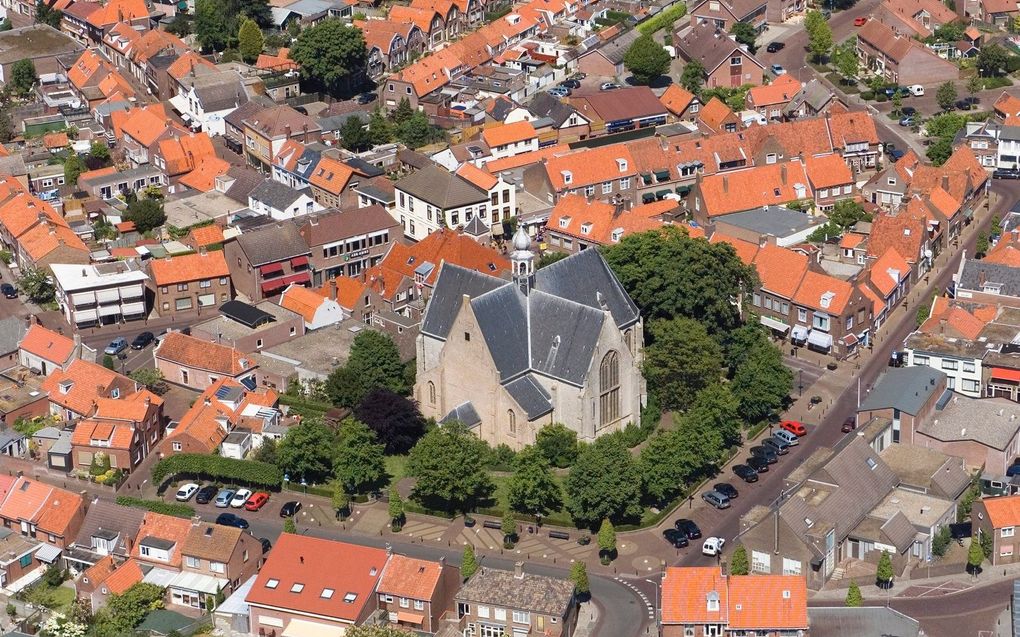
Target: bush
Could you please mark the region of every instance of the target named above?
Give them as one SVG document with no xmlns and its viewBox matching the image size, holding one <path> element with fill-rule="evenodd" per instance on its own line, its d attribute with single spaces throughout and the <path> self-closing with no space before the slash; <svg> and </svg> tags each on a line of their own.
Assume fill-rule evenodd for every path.
<svg viewBox="0 0 1020 637">
<path fill-rule="evenodd" d="M 182 476 L 246 484 L 279 489 L 283 479 L 282 471 L 277 467 L 266 463 L 200 454 L 177 454 L 162 459 L 152 469 L 152 479 L 158 486 L 171 476 Z"/>
<path fill-rule="evenodd" d="M 668 29 L 679 19 L 685 16 L 687 12 L 687 6 L 683 3 L 678 3 L 663 11 L 641 24 L 636 28 L 643 34 L 651 34 L 663 29 Z"/>
<path fill-rule="evenodd" d="M 888 101 L 888 97 L 883 93 L 879 93 L 876 97 L 876 101 L 879 102 L 886 102 Z"/>
<path fill-rule="evenodd" d="M 932 541 L 932 551 L 933 555 L 939 558 L 943 557 L 945 555 L 952 540 L 951 533 L 948 526 L 943 526 L 935 536 Z"/>
<path fill-rule="evenodd" d="M 116 504 L 130 507 L 143 509 L 152 512 L 175 517 L 190 518 L 195 515 L 195 509 L 188 505 L 175 503 L 169 503 L 157 500 L 148 500 L 126 496 L 118 496 L 116 499 Z"/>
<path fill-rule="evenodd" d="M 873 91 L 868 90 L 860 93 L 861 100 L 869 101 L 874 100 L 876 96 Z"/>
</svg>

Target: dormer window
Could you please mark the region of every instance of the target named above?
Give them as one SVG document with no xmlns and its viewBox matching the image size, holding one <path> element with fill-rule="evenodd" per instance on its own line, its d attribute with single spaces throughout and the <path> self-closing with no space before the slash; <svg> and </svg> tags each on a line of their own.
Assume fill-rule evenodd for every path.
<svg viewBox="0 0 1020 637">
<path fill-rule="evenodd" d="M 708 612 L 719 612 L 720 608 L 720 601 L 719 594 L 715 591 L 710 591 L 707 596 L 707 603 L 706 607 Z"/>
<path fill-rule="evenodd" d="M 621 173 L 628 171 L 628 162 L 624 159 L 619 158 L 616 160 L 618 168 Z"/>
<path fill-rule="evenodd" d="M 828 291 L 822 295 L 820 299 L 820 304 L 822 308 L 828 309 L 831 303 L 835 296 L 834 292 Z"/>
<path fill-rule="evenodd" d="M 623 233 L 624 232 L 622 228 L 617 228 L 612 231 L 611 236 L 611 242 L 619 242 L 622 237 Z"/>
<path fill-rule="evenodd" d="M 590 222 L 585 222 L 585 223 L 581 225 L 581 232 L 586 235 L 590 234 L 593 224 Z"/>
<path fill-rule="evenodd" d="M 569 171 L 562 171 L 561 173 L 563 180 L 564 184 L 571 184 L 572 182 L 572 173 Z"/>
<path fill-rule="evenodd" d="M 59 382 L 59 390 L 61 394 L 68 394 L 73 386 L 73 381 L 69 380 Z"/>
<path fill-rule="evenodd" d="M 559 228 L 568 228 L 571 221 L 571 217 L 565 216 L 560 218 L 559 223 Z"/>
</svg>

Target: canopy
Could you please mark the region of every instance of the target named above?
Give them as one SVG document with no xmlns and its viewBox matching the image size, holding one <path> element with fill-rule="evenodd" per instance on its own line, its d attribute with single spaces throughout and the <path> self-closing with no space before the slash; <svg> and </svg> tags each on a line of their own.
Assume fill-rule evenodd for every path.
<svg viewBox="0 0 1020 637">
<path fill-rule="evenodd" d="M 784 333 L 791 328 L 784 323 L 776 319 L 765 316 L 761 316 L 760 319 L 761 324 L 766 326 L 774 330 Z"/>
<path fill-rule="evenodd" d="M 1010 382 L 1020 383 L 1020 370 L 1017 370 L 1005 368 L 991 367 L 991 378 L 994 380 L 1004 380 Z"/>
<path fill-rule="evenodd" d="M 832 346 L 833 339 L 830 334 L 816 330 L 812 330 L 808 335 L 807 340 L 809 344 L 826 350 Z"/>
<path fill-rule="evenodd" d="M 796 340 L 803 341 L 807 339 L 808 335 L 808 330 L 805 326 L 799 325 L 794 325 L 791 334 L 791 338 Z"/>
<path fill-rule="evenodd" d="M 346 631 L 345 627 L 320 623 L 299 619 L 291 619 L 286 628 L 282 633 L 282 637 L 343 637 Z"/>
<path fill-rule="evenodd" d="M 412 623 L 422 625 L 424 620 L 424 615 L 422 614 L 403 611 L 398 611 L 397 616 L 397 620 L 400 622 Z"/>
<path fill-rule="evenodd" d="M 642 202 L 646 204 L 650 203 L 655 201 L 655 194 L 651 193 L 643 193 L 642 196 Z"/>
</svg>

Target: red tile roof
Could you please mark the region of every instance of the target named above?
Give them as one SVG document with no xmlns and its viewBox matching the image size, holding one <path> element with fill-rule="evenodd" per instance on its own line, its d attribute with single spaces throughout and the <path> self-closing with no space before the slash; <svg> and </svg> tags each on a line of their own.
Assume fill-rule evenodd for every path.
<svg viewBox="0 0 1020 637">
<path fill-rule="evenodd" d="M 578 195 L 564 195 L 551 212 L 546 227 L 547 232 L 566 234 L 601 245 L 609 245 L 618 241 L 626 234 L 632 234 L 660 228 L 664 225 L 656 216 L 673 209 L 679 205 L 674 201 L 666 201 L 666 206 L 651 204 L 617 213 L 615 205 L 597 201 L 588 202 L 585 197 Z"/>
<path fill-rule="evenodd" d="M 849 283 L 826 274 L 817 273 L 809 270 L 805 274 L 798 288 L 793 300 L 797 304 L 834 315 L 841 315 L 845 310 L 853 291 L 853 286 Z"/>
<path fill-rule="evenodd" d="M 662 583 L 662 623 L 666 625 L 687 624 L 724 624 L 730 630 L 804 630 L 808 629 L 806 580 L 802 576 L 784 575 L 738 575 L 723 576 L 718 567 L 669 567 Z M 718 599 L 718 604 L 710 609 L 710 599 Z"/>
<path fill-rule="evenodd" d="M 779 105 L 788 103 L 801 90 L 802 84 L 790 74 L 783 74 L 769 85 L 753 87 L 748 91 L 747 100 L 748 105 L 759 108 L 765 106 Z"/>
<path fill-rule="evenodd" d="M 547 176 L 556 191 L 576 189 L 584 186 L 598 184 L 623 177 L 633 177 L 636 173 L 635 163 L 627 147 L 621 143 L 607 146 L 577 150 L 566 154 L 549 157 L 545 161 Z"/>
<path fill-rule="evenodd" d="M 668 111 L 677 116 L 682 115 L 695 99 L 694 95 L 677 84 L 671 84 L 663 94 L 658 98 Z"/>
<path fill-rule="evenodd" d="M 1016 526 L 1020 526 L 1020 495 L 1019 495 L 985 498 L 981 500 L 988 514 L 989 520 L 992 524 L 993 528 L 998 529 L 1005 527 Z"/>
<path fill-rule="evenodd" d="M 303 286 L 296 284 L 291 284 L 283 293 L 279 301 L 279 305 L 302 316 L 306 323 L 310 323 L 314 320 L 316 311 L 320 308 L 325 301 L 325 297 Z"/>
<path fill-rule="evenodd" d="M 107 590 L 113 594 L 121 594 L 132 586 L 142 581 L 144 575 L 141 570 L 139 562 L 135 558 L 130 558 L 123 563 L 105 580 L 104 584 Z"/>
<path fill-rule="evenodd" d="M 439 581 L 444 565 L 437 562 L 412 558 L 394 553 L 388 560 L 378 585 L 378 592 L 416 600 L 431 600 Z"/>
<path fill-rule="evenodd" d="M 106 397 L 113 386 L 134 389 L 134 382 L 126 377 L 97 364 L 76 358 L 64 371 L 56 370 L 45 378 L 41 388 L 48 392 L 49 401 L 80 415 L 91 415 L 97 398 Z"/>
<path fill-rule="evenodd" d="M 173 542 L 176 550 L 170 551 L 170 559 L 168 563 L 152 559 L 152 563 L 161 564 L 167 564 L 173 567 L 180 567 L 182 560 L 182 554 L 181 547 L 191 528 L 191 520 L 152 512 L 146 512 L 135 539 L 134 546 L 131 552 L 132 558 L 145 560 L 149 558 L 143 558 L 140 551 L 142 541 L 150 537 Z"/>
<path fill-rule="evenodd" d="M 808 269 L 808 256 L 770 244 L 759 249 L 754 260 L 754 265 L 761 281 L 762 288 L 785 298 L 792 299 Z"/>
<path fill-rule="evenodd" d="M 711 236 L 710 243 L 714 244 L 724 242 L 731 245 L 742 262 L 748 265 L 752 264 L 758 252 L 759 248 L 758 244 L 727 235 L 717 231 Z"/>
<path fill-rule="evenodd" d="M 155 351 L 156 358 L 195 369 L 199 369 L 234 377 L 254 368 L 253 362 L 237 350 L 231 347 L 209 342 L 178 332 L 170 332 L 162 340 Z"/>
<path fill-rule="evenodd" d="M 375 590 L 387 562 L 386 550 L 293 534 L 285 533 L 280 536 L 259 572 L 256 580 L 245 600 L 249 604 L 280 608 L 299 613 L 306 613 L 356 622 L 368 603 L 374 605 Z M 325 589 L 330 589 L 334 593 L 324 596 Z"/>
<path fill-rule="evenodd" d="M 871 266 L 869 272 L 869 280 L 876 289 L 886 298 L 895 290 L 899 283 L 910 276 L 911 269 L 908 263 L 897 251 L 895 247 L 889 247 Z"/>
<path fill-rule="evenodd" d="M 788 162 L 769 164 L 707 176 L 701 179 L 698 188 L 704 213 L 711 217 L 755 209 L 770 205 L 779 205 L 811 197 L 812 190 L 803 165 L 799 160 L 793 160 Z M 798 194 L 797 185 L 803 190 Z"/>
<path fill-rule="evenodd" d="M 96 419 L 82 419 L 76 426 L 71 438 L 72 446 L 92 446 L 94 441 L 100 446 L 118 450 L 129 450 L 136 431 L 132 426 Z"/>
<path fill-rule="evenodd" d="M 852 184 L 854 180 L 851 170 L 839 154 L 832 154 L 819 157 L 809 156 L 804 160 L 808 178 L 814 190 L 823 189 Z"/>
<path fill-rule="evenodd" d="M 183 255 L 160 259 L 153 259 L 148 262 L 155 286 L 167 286 L 182 283 L 229 277 L 229 270 L 222 251 L 206 251 L 208 252 Z"/>
<path fill-rule="evenodd" d="M 492 189 L 498 182 L 498 178 L 487 172 L 469 163 L 464 163 L 456 172 L 457 175 L 483 190 L 488 191 Z"/>
<path fill-rule="evenodd" d="M 513 123 L 500 125 L 488 128 L 482 131 L 482 138 L 490 148 L 495 148 L 501 146 L 512 144 L 537 138 L 537 134 L 531 122 L 527 121 L 521 121 Z"/>
<path fill-rule="evenodd" d="M 348 310 L 352 310 L 360 298 L 366 286 L 365 282 L 351 277 L 339 276 L 334 279 L 337 285 L 337 301 L 340 306 Z M 328 280 L 324 286 L 318 290 L 318 293 L 325 297 L 329 297 L 332 293 L 330 282 Z"/>
<path fill-rule="evenodd" d="M 34 323 L 29 328 L 18 347 L 33 355 L 61 366 L 65 364 L 74 352 L 75 344 L 73 340 Z"/>
<path fill-rule="evenodd" d="M 722 132 L 724 123 L 735 121 L 736 117 L 732 110 L 724 103 L 716 97 L 713 97 L 700 109 L 697 117 L 700 122 L 713 132 Z"/>
<path fill-rule="evenodd" d="M 718 567 L 667 567 L 661 586 L 661 620 L 663 624 L 726 624 L 729 607 L 726 582 Z M 712 592 L 717 596 L 719 603 L 716 610 L 708 611 L 707 598 Z"/>
<path fill-rule="evenodd" d="M 224 239 L 222 228 L 214 224 L 191 229 L 184 242 L 197 248 L 222 243 Z"/>
</svg>

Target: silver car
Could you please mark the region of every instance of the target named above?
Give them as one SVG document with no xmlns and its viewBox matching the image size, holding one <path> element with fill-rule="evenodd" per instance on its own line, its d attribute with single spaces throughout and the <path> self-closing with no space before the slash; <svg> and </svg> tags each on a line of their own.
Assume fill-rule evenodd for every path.
<svg viewBox="0 0 1020 637">
<path fill-rule="evenodd" d="M 730 507 L 730 499 L 718 491 L 712 490 L 702 494 L 702 499 L 717 509 L 725 509 Z"/>
</svg>

